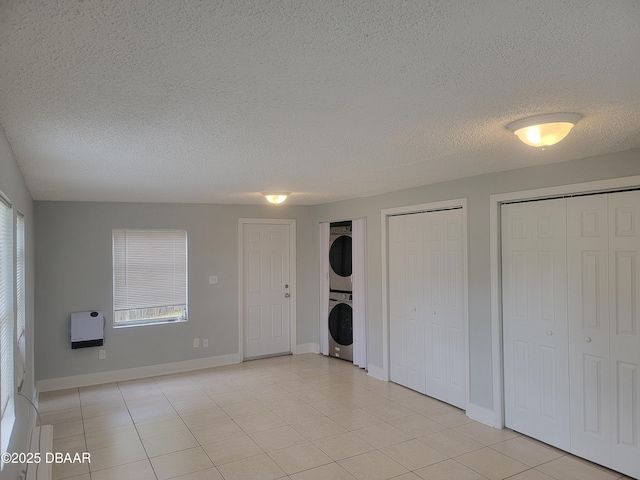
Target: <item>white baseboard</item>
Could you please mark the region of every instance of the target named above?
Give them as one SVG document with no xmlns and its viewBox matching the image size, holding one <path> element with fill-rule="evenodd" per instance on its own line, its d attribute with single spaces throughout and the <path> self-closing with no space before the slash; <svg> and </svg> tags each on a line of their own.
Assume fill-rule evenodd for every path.
<svg viewBox="0 0 640 480">
<path fill-rule="evenodd" d="M 369 364 L 367 368 L 368 375 L 372 376 L 372 377 L 382 381 L 388 381 L 388 379 L 384 374 L 384 373 L 383 369 Z"/>
<path fill-rule="evenodd" d="M 37 388 L 39 392 L 42 392 L 101 384 L 176 373 L 238 363 L 242 363 L 242 358 L 238 353 L 205 358 L 126 369 L 56 378 L 40 380 L 37 381 Z"/>
<path fill-rule="evenodd" d="M 467 416 L 472 419 L 492 427 L 499 428 L 495 424 L 495 413 L 492 409 L 488 409 L 474 404 L 468 404 L 466 412 Z"/>
<path fill-rule="evenodd" d="M 308 343 L 306 344 L 300 344 L 296 345 L 296 354 L 313 353 L 319 353 L 319 348 L 318 344 L 312 343 Z"/>
</svg>

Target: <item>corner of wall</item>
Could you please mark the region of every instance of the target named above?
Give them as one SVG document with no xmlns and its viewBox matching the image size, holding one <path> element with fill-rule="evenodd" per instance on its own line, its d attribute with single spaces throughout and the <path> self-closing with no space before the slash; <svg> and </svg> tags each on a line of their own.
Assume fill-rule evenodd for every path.
<svg viewBox="0 0 640 480">
<path fill-rule="evenodd" d="M 296 345 L 296 350 L 295 354 L 313 353 L 317 354 L 320 353 L 319 346 L 317 343 L 308 343 L 304 344 L 300 344 Z"/>
</svg>

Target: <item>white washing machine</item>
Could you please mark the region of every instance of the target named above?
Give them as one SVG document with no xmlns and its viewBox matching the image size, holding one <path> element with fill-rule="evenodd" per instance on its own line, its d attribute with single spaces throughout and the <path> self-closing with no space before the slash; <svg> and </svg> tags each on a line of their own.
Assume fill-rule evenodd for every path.
<svg viewBox="0 0 640 480">
<path fill-rule="evenodd" d="M 349 361 L 353 361 L 353 321 L 352 294 L 344 292 L 329 292 L 329 316 L 328 320 L 329 340 L 329 355 Z"/>
<path fill-rule="evenodd" d="M 352 292 L 352 226 L 351 221 L 346 222 L 332 223 L 330 227 L 330 248 L 329 252 L 330 274 L 330 290 L 344 292 Z"/>
</svg>

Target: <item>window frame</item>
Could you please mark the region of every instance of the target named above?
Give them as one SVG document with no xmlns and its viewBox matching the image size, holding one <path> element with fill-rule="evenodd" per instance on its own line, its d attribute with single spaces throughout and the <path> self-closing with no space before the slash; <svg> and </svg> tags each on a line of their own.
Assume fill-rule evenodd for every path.
<svg viewBox="0 0 640 480">
<path fill-rule="evenodd" d="M 6 453 L 15 421 L 14 403 L 15 399 L 15 373 L 14 369 L 15 343 L 14 333 L 15 323 L 15 274 L 14 251 L 15 247 L 14 240 L 14 210 L 12 202 L 0 191 L 0 208 L 5 210 L 0 216 L 0 232 L 8 236 L 0 235 L 0 251 L 7 255 L 0 255 L 0 342 L 2 346 L 0 358 L 0 369 L 2 380 L 0 384 L 0 451 Z M 0 470 L 4 469 L 4 462 L 0 462 Z"/>
<path fill-rule="evenodd" d="M 16 320 L 15 327 L 16 349 L 14 352 L 14 358 L 16 374 L 15 381 L 15 386 L 17 393 L 21 392 L 26 374 L 26 287 L 27 265 L 26 261 L 27 257 L 26 246 L 26 226 L 24 213 L 16 209 L 15 232 L 15 242 L 16 246 L 15 255 L 15 314 Z"/>
<path fill-rule="evenodd" d="M 113 297 L 113 315 L 112 326 L 117 329 L 151 325 L 156 325 L 188 322 L 188 232 L 184 229 L 142 229 L 120 228 L 112 230 L 112 275 Z M 126 260 L 129 253 L 125 244 L 124 258 L 120 257 L 122 246 L 117 248 L 116 236 L 124 234 L 126 243 L 126 235 L 129 231 L 138 235 L 142 232 L 147 232 L 151 234 L 158 234 L 165 233 L 170 234 L 169 241 L 176 242 L 170 239 L 171 235 L 180 234 L 184 243 L 184 303 L 178 302 L 171 305 L 164 305 L 152 304 L 144 306 L 138 305 L 134 308 L 122 308 L 120 304 L 123 285 L 118 284 L 118 274 L 123 275 L 123 265 L 118 266 L 120 262 L 124 262 L 126 273 L 131 268 Z M 120 312 L 132 312 L 157 309 L 172 308 L 177 310 L 176 315 L 159 315 L 131 320 L 117 320 Z M 180 251 L 175 257 L 183 257 Z M 176 258 L 174 258 L 174 270 L 176 263 Z M 179 293 L 178 297 L 182 298 Z"/>
<path fill-rule="evenodd" d="M 16 323 L 16 340 L 19 342 L 26 334 L 26 232 L 25 217 L 20 211 L 16 211 L 15 232 L 16 244 L 15 265 L 15 273 L 16 277 L 15 281 L 16 303 L 15 307 Z"/>
</svg>

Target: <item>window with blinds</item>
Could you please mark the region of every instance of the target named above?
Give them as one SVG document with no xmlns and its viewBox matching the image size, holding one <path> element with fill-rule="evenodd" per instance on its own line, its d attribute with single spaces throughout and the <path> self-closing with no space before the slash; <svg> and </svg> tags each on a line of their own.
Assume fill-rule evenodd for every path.
<svg viewBox="0 0 640 480">
<path fill-rule="evenodd" d="M 164 323 L 187 320 L 187 232 L 182 230 L 123 230 L 113 230 L 113 282 L 114 326 L 118 327 Z"/>
<path fill-rule="evenodd" d="M 14 342 L 13 333 L 14 316 L 13 307 L 13 226 L 13 214 L 11 205 L 0 195 L 0 413 L 1 423 L 0 446 L 2 452 L 6 451 L 13 424 L 13 392 L 14 388 L 13 351 Z"/>
</svg>

